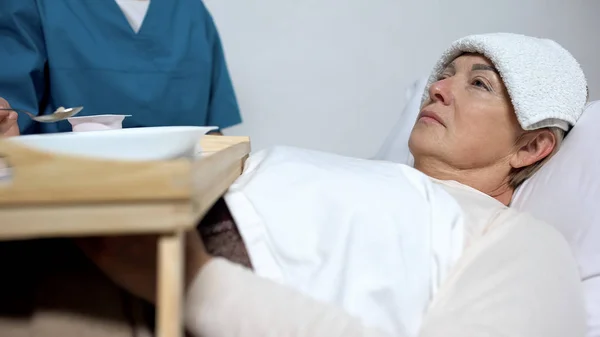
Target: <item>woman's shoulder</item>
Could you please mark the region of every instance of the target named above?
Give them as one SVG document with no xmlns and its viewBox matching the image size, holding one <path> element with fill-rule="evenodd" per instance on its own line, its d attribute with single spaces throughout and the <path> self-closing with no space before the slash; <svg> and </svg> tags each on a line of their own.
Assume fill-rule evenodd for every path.
<svg viewBox="0 0 600 337">
<path fill-rule="evenodd" d="M 484 235 L 489 237 L 489 240 L 501 243 L 505 242 L 510 242 L 513 247 L 529 250 L 550 250 L 556 253 L 567 253 L 571 256 L 570 248 L 564 236 L 556 229 L 544 221 L 538 219 L 526 212 L 509 207 L 507 207 L 496 212 L 494 217 L 484 232 Z"/>
</svg>

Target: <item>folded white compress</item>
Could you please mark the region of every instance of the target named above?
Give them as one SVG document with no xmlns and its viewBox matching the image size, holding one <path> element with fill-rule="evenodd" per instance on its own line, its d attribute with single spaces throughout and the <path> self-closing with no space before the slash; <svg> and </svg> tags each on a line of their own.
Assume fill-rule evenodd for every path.
<svg viewBox="0 0 600 337">
<path fill-rule="evenodd" d="M 463 53 L 481 53 L 492 62 L 502 78 L 510 97 L 519 122 L 524 130 L 532 130 L 545 127 L 555 126 L 567 131 L 581 116 L 587 100 L 587 85 L 585 76 L 578 62 L 569 52 L 554 41 L 517 34 L 507 33 L 494 33 L 468 36 L 455 41 L 441 56 L 429 78 L 427 87 L 436 81 L 450 62 Z M 429 99 L 429 92 L 424 90 L 423 103 Z"/>
</svg>

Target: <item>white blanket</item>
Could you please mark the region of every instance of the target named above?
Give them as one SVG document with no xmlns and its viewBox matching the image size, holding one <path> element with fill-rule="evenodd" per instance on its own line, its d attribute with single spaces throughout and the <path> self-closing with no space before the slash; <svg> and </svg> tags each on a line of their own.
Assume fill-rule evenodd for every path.
<svg viewBox="0 0 600 337">
<path fill-rule="evenodd" d="M 416 336 L 430 300 L 451 267 L 461 254 L 463 246 L 464 216 L 459 206 L 449 194 L 423 174 L 406 165 L 358 159 L 296 148 L 279 147 L 254 154 L 247 161 L 244 173 L 231 187 L 225 198 L 245 242 L 256 273 L 292 287 L 317 299 L 336 304 L 363 320 L 365 324 L 378 327 L 395 336 Z"/>
</svg>

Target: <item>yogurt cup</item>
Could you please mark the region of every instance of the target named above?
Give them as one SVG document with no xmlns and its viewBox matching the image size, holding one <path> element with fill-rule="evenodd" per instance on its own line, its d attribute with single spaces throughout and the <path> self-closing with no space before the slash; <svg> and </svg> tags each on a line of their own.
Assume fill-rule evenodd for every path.
<svg viewBox="0 0 600 337">
<path fill-rule="evenodd" d="M 103 115 L 81 116 L 67 118 L 72 126 L 72 131 L 77 132 L 98 131 L 107 130 L 122 129 L 122 123 L 125 118 L 132 116 L 130 115 L 105 114 Z"/>
</svg>

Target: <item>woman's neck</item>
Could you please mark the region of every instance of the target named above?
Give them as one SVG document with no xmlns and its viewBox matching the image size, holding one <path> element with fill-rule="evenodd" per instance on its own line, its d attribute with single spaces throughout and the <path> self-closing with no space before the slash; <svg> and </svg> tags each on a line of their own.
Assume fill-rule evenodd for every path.
<svg viewBox="0 0 600 337">
<path fill-rule="evenodd" d="M 511 201 L 515 190 L 509 185 L 508 172 L 499 165 L 472 169 L 459 169 L 433 159 L 429 160 L 415 160 L 414 168 L 433 178 L 441 180 L 452 180 L 471 187 L 480 191 L 494 198 L 503 204 L 508 206 Z"/>
</svg>

